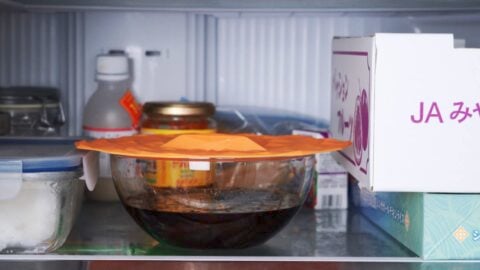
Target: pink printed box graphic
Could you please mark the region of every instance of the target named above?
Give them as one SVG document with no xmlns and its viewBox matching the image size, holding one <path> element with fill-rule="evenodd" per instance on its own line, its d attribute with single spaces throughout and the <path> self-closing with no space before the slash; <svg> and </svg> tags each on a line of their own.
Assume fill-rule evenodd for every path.
<svg viewBox="0 0 480 270">
<path fill-rule="evenodd" d="M 369 151 L 369 106 L 370 84 L 370 66 L 368 60 L 368 52 L 360 51 L 333 51 L 332 60 L 332 112 L 331 131 L 334 137 L 338 139 L 348 140 L 352 142 L 352 146 L 338 153 L 347 160 L 352 166 L 364 175 L 368 175 Z"/>
</svg>

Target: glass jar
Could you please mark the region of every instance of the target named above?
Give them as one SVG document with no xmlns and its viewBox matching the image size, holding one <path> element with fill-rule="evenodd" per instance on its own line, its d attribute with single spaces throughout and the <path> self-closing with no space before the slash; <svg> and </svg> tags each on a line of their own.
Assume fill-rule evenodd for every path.
<svg viewBox="0 0 480 270">
<path fill-rule="evenodd" d="M 193 102 L 189 103 L 173 102 L 147 102 L 143 107 L 143 119 L 141 129 L 141 134 L 172 134 L 195 133 L 214 133 L 217 125 L 211 117 L 215 113 L 215 108 L 212 103 L 204 102 Z"/>
<path fill-rule="evenodd" d="M 0 114 L 1 112 L 0 123 L 1 135 L 18 136 L 59 136 L 61 128 L 65 122 L 65 118 L 59 95 L 59 90 L 54 88 L 36 87 L 11 87 L 9 88 L 0 88 Z"/>
<path fill-rule="evenodd" d="M 198 133 L 203 134 L 216 132 L 216 124 L 214 120 L 210 118 L 215 113 L 215 108 L 212 103 L 204 102 L 193 102 L 189 103 L 171 102 L 146 102 L 143 107 L 143 120 L 141 126 L 141 134 L 177 134 Z M 149 184 L 158 188 L 181 188 L 204 187 L 212 184 L 212 177 L 215 167 L 210 163 L 209 169 L 196 170 L 190 169 L 190 163 L 185 161 L 165 160 L 158 160 L 156 161 L 145 161 L 146 171 L 146 179 Z"/>
</svg>

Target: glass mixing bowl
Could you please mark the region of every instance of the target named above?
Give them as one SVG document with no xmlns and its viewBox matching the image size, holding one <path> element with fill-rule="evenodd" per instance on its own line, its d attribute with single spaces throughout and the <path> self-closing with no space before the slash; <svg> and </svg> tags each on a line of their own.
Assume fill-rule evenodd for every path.
<svg viewBox="0 0 480 270">
<path fill-rule="evenodd" d="M 288 223 L 302 206 L 311 185 L 314 160 L 313 156 L 282 159 L 247 161 L 217 160 L 205 161 L 179 160 L 162 160 L 142 159 L 111 155 L 112 173 L 116 189 L 123 204 L 129 213 L 144 230 L 157 240 L 175 246 L 190 248 L 245 248 L 263 243 L 272 237 Z"/>
</svg>

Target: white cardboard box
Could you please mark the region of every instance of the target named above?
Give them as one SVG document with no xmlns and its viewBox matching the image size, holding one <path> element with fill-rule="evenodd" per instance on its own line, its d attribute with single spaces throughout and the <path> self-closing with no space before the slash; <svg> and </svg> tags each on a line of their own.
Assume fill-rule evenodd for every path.
<svg viewBox="0 0 480 270">
<path fill-rule="evenodd" d="M 332 63 L 331 132 L 334 138 L 353 141 L 352 147 L 333 155 L 363 185 L 374 191 L 427 192 L 454 192 L 463 193 L 480 192 L 480 49 L 455 49 L 453 35 L 449 34 L 377 34 L 373 37 L 357 38 L 337 38 L 333 40 Z"/>
</svg>

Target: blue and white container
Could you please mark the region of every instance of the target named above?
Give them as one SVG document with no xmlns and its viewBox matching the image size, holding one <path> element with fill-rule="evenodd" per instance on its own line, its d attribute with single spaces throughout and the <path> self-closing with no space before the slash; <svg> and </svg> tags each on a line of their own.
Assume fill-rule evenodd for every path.
<svg viewBox="0 0 480 270">
<path fill-rule="evenodd" d="M 76 216 L 80 209 L 83 197 L 85 182 L 78 179 L 83 175 L 82 159 L 86 154 L 75 150 L 74 141 L 69 139 L 22 139 L 0 139 L 0 253 L 45 253 L 56 249 L 62 245 L 69 234 Z"/>
</svg>

